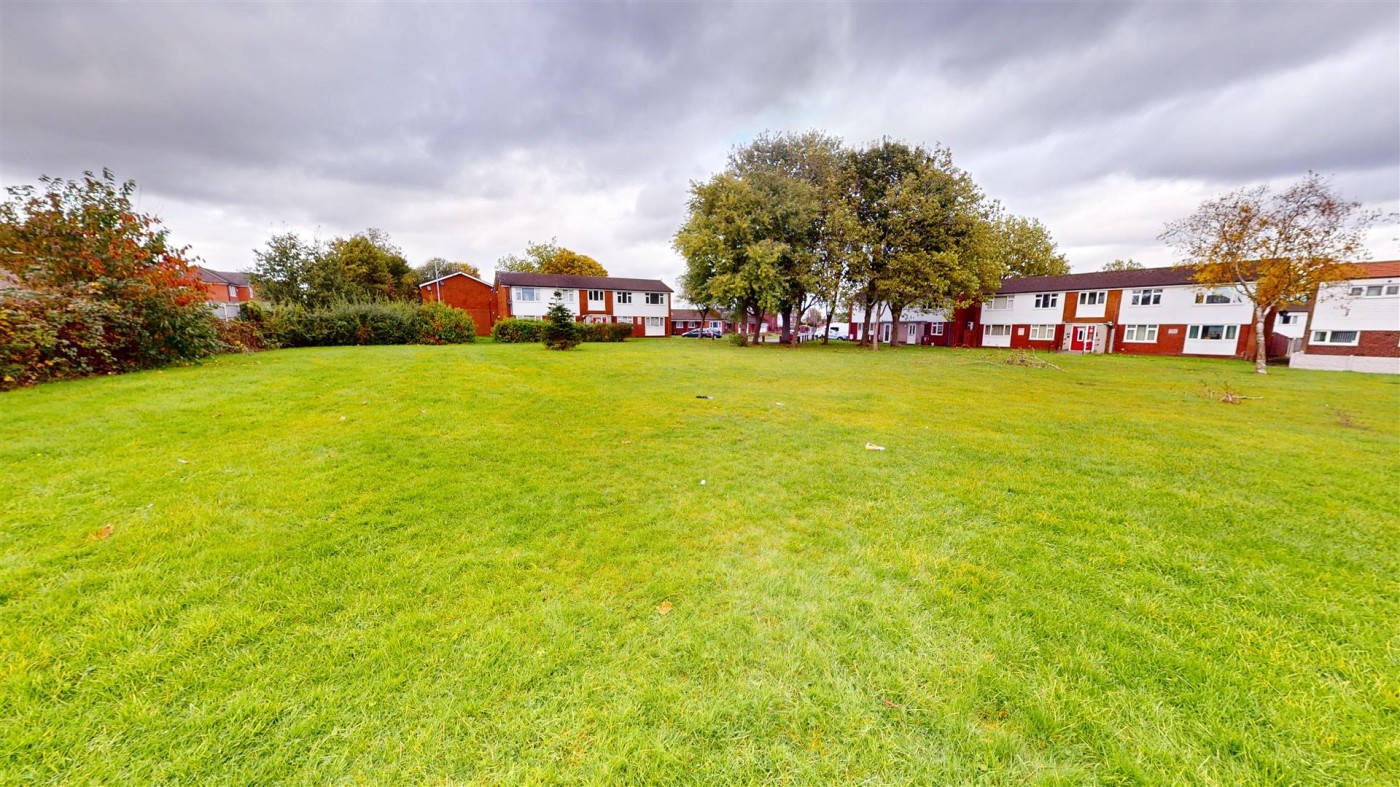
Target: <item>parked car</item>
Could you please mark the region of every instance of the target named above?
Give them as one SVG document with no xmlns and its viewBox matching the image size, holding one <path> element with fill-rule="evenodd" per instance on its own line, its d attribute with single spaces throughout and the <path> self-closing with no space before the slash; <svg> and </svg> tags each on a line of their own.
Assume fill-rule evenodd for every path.
<svg viewBox="0 0 1400 787">
<path fill-rule="evenodd" d="M 686 338 L 706 338 L 717 339 L 721 338 L 723 332 L 718 329 L 708 328 L 695 328 L 679 335 Z"/>
</svg>

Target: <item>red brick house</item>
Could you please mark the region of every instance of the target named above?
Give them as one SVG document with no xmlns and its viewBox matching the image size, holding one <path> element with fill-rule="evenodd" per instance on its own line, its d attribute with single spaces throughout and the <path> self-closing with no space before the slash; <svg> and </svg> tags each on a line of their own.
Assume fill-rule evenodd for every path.
<svg viewBox="0 0 1400 787">
<path fill-rule="evenodd" d="M 501 318 L 541 319 L 549 307 L 555 292 L 559 292 L 564 305 L 574 314 L 577 321 L 589 323 L 624 323 L 633 325 L 633 337 L 668 336 L 671 332 L 671 313 L 672 289 L 659 280 L 531 273 L 501 272 L 496 275 L 496 315 Z"/>
<path fill-rule="evenodd" d="M 216 271 L 196 265 L 196 273 L 199 280 L 206 288 L 206 300 L 217 316 L 223 319 L 234 319 L 241 313 L 242 305 L 253 299 L 253 291 L 247 272 L 237 272 Z"/>
<path fill-rule="evenodd" d="M 471 275 L 461 272 L 456 272 L 419 285 L 421 298 L 425 302 L 440 302 L 467 312 L 473 319 L 477 335 L 482 336 L 490 335 L 492 327 L 497 318 L 497 299 L 491 285 Z"/>
</svg>

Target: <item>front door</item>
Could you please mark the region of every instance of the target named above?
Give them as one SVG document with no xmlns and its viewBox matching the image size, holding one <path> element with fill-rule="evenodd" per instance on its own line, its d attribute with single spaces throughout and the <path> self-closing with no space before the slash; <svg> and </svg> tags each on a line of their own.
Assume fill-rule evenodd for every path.
<svg viewBox="0 0 1400 787">
<path fill-rule="evenodd" d="M 1070 350 L 1083 352 L 1092 351 L 1095 339 L 1096 330 L 1096 326 L 1092 325 L 1077 325 L 1073 327 L 1070 345 Z"/>
</svg>

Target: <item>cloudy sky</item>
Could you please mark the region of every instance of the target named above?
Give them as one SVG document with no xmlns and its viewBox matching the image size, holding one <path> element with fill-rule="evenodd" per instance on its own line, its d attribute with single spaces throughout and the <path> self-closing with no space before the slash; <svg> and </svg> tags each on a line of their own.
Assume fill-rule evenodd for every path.
<svg viewBox="0 0 1400 787">
<path fill-rule="evenodd" d="M 1215 3 L 631 4 L 337 4 L 5 3 L 0 6 L 0 181 L 9 185 L 107 167 L 141 185 L 141 209 L 155 213 L 212 268 L 246 269 L 271 233 L 292 229 L 328 237 L 374 226 L 386 229 L 414 264 L 436 255 L 481 265 L 547 238 L 599 259 L 613 274 L 673 279 L 683 266 L 668 244 L 683 215 L 688 183 L 722 168 L 728 150 L 764 130 L 823 129 L 856 144 L 883 136 L 951 147 L 956 161 L 1009 210 L 1044 220 L 1077 270 L 1092 270 L 1117 257 L 1169 265 L 1171 254 L 1155 239 L 1164 222 L 1187 214 L 1204 199 L 1243 185 L 1291 182 L 1310 169 L 1329 174 L 1342 194 L 1386 210 L 1400 209 L 1400 2 Z M 1375 258 L 1400 258 L 1400 232 L 1390 226 L 1372 234 Z"/>
</svg>

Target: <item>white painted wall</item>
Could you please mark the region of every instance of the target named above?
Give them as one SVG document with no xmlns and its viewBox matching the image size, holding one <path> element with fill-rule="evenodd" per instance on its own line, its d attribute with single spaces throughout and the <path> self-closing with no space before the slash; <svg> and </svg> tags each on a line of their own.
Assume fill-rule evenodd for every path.
<svg viewBox="0 0 1400 787">
<path fill-rule="evenodd" d="M 662 292 L 662 303 L 655 305 L 646 303 L 646 292 L 631 292 L 631 303 L 618 303 L 617 292 L 613 294 L 613 314 L 620 317 L 667 317 L 669 313 L 670 295 Z"/>
<path fill-rule="evenodd" d="M 1233 325 L 1244 325 L 1252 322 L 1253 314 L 1252 305 L 1247 302 L 1234 302 L 1226 304 L 1197 304 L 1195 300 L 1198 288 L 1191 286 L 1162 287 L 1162 297 L 1159 306 L 1132 306 L 1131 301 L 1133 290 L 1124 290 L 1119 312 L 1119 323 L 1125 325 L 1140 324 Z"/>
<path fill-rule="evenodd" d="M 1274 332 L 1290 339 L 1295 339 L 1303 337 L 1306 331 L 1306 325 L 1308 316 L 1306 312 L 1289 312 L 1276 315 L 1274 326 Z M 1294 323 L 1284 323 L 1285 318 L 1290 315 L 1294 317 Z"/>
<path fill-rule="evenodd" d="M 554 298 L 555 288 L 538 287 L 530 288 L 512 286 L 508 288 L 511 305 L 511 313 L 517 317 L 541 317 L 546 314 Z M 574 289 L 559 289 L 564 304 L 571 314 L 578 315 L 578 292 Z M 537 302 L 519 300 L 519 292 L 525 289 L 534 289 L 538 298 Z"/>
<path fill-rule="evenodd" d="M 1400 331 L 1400 295 L 1375 297 L 1353 296 L 1347 295 L 1352 286 L 1373 286 L 1400 285 L 1400 277 L 1357 280 L 1324 288 L 1320 293 L 1313 314 L 1311 330 Z"/>
<path fill-rule="evenodd" d="M 1290 356 L 1290 367 L 1304 369 L 1394 374 L 1400 375 L 1400 358 L 1389 358 L 1370 356 L 1344 355 L 1318 355 L 1299 352 Z"/>
</svg>

